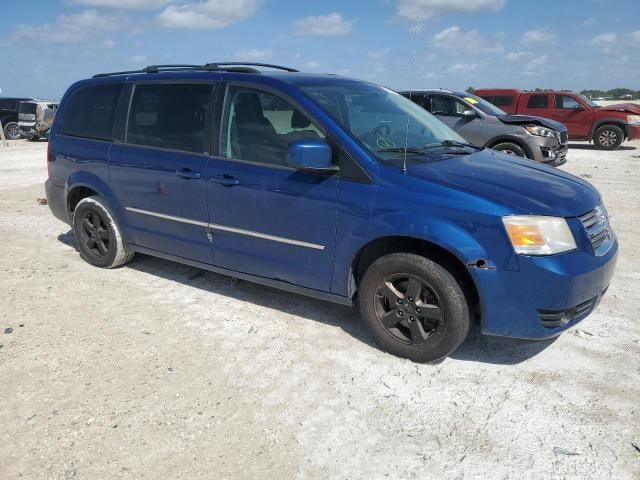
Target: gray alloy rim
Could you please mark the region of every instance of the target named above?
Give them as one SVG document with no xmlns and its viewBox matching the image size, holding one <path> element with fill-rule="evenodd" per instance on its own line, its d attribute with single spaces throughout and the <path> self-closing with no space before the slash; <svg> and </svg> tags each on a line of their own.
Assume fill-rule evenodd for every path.
<svg viewBox="0 0 640 480">
<path fill-rule="evenodd" d="M 13 123 L 10 124 L 5 127 L 5 134 L 7 139 L 11 140 L 15 140 L 20 138 L 21 136 L 21 132 L 20 128 L 17 124 Z"/>
<path fill-rule="evenodd" d="M 615 145 L 615 144 L 617 140 L 617 134 L 615 131 L 611 130 L 604 130 L 599 136 L 599 141 L 601 145 L 609 147 Z"/>
<path fill-rule="evenodd" d="M 81 241 L 84 246 L 86 251 L 96 259 L 103 259 L 109 254 L 110 244 L 110 236 L 105 224 L 99 213 L 93 210 L 88 210 L 82 217 L 80 226 L 81 232 Z"/>
<path fill-rule="evenodd" d="M 422 345 L 443 329 L 445 317 L 438 294 L 422 279 L 412 274 L 395 274 L 385 277 L 379 284 L 374 299 L 374 304 L 377 320 L 385 331 L 397 340 L 403 343 L 413 345 Z"/>
</svg>

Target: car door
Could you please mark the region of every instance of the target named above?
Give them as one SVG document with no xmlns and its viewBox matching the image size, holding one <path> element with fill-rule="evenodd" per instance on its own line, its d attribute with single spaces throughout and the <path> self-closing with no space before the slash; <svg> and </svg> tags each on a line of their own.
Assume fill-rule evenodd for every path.
<svg viewBox="0 0 640 480">
<path fill-rule="evenodd" d="M 123 141 L 112 146 L 109 156 L 110 183 L 116 196 L 121 202 L 135 244 L 155 251 L 210 264 L 212 260 L 211 244 L 207 236 L 208 213 L 207 209 L 205 172 L 210 146 L 210 135 L 205 135 L 210 129 L 210 111 L 215 84 L 208 82 L 156 82 L 152 83 L 137 83 L 133 85 Z"/>
<path fill-rule="evenodd" d="M 207 169 L 207 194 L 212 231 L 215 265 L 230 270 L 281 281 L 325 292 L 330 291 L 335 237 L 338 176 L 334 174 L 321 174 L 289 168 L 286 164 L 287 145 L 292 141 L 307 138 L 325 138 L 320 129 L 314 126 L 300 109 L 292 106 L 292 100 L 252 87 L 228 85 L 222 116 L 219 155 L 210 158 Z"/>
<path fill-rule="evenodd" d="M 476 111 L 464 102 L 452 96 L 439 94 L 430 95 L 429 101 L 431 113 L 462 136 L 469 142 L 482 146 L 486 141 L 478 134 L 482 132 L 482 120 L 477 111 L 475 116 L 464 115 L 463 112 L 470 110 Z"/>
<path fill-rule="evenodd" d="M 592 121 L 593 112 L 590 107 L 584 105 L 570 95 L 554 94 L 553 110 L 552 115 L 554 120 L 564 123 L 567 127 L 568 133 L 570 137 L 586 138 L 589 134 Z"/>
</svg>

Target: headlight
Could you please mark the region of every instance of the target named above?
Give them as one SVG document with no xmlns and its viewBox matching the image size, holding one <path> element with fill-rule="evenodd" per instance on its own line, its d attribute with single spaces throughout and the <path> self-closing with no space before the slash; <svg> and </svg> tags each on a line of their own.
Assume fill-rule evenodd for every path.
<svg viewBox="0 0 640 480">
<path fill-rule="evenodd" d="M 524 126 L 528 133 L 532 135 L 545 137 L 558 138 L 559 134 L 555 131 L 547 128 L 535 125 Z"/>
<path fill-rule="evenodd" d="M 640 115 L 628 115 L 627 118 L 627 123 L 629 124 L 636 125 L 640 125 Z"/>
<path fill-rule="evenodd" d="M 520 216 L 504 216 L 502 220 L 514 249 L 517 254 L 532 255 L 551 255 L 576 249 L 576 243 L 571 231 L 565 219 L 560 217 L 524 215 Z"/>
</svg>

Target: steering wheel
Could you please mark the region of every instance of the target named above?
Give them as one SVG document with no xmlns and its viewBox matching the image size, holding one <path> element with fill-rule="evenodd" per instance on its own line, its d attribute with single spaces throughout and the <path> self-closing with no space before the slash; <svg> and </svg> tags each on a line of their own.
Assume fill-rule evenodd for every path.
<svg viewBox="0 0 640 480">
<path fill-rule="evenodd" d="M 359 139 L 370 146 L 376 146 L 380 149 L 396 147 L 396 143 L 388 137 L 391 133 L 391 128 L 388 123 L 381 123 L 375 127 L 370 131 L 358 136 Z"/>
</svg>

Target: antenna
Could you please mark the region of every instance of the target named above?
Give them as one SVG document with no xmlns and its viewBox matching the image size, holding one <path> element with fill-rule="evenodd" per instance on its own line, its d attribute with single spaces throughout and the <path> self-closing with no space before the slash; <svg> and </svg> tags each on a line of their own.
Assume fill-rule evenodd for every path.
<svg viewBox="0 0 640 480">
<path fill-rule="evenodd" d="M 412 101 L 413 78 L 416 48 L 415 48 L 417 41 L 417 35 L 420 30 L 419 19 L 421 18 L 417 17 L 415 19 L 416 23 L 412 33 L 414 33 L 413 46 L 412 44 L 410 55 L 410 77 L 409 96 L 409 100 Z M 405 142 L 403 163 L 402 168 L 402 172 L 405 173 L 407 172 L 407 155 L 408 141 L 409 129 L 410 117 L 408 112 L 407 117 L 405 135 Z"/>
</svg>

